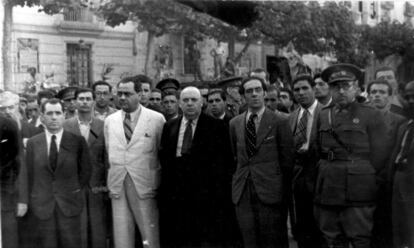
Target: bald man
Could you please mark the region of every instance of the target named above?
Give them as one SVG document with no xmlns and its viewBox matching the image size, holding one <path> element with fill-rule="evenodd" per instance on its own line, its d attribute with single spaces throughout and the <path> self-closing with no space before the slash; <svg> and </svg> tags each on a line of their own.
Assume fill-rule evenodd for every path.
<svg viewBox="0 0 414 248">
<path fill-rule="evenodd" d="M 226 169 L 230 164 L 230 158 L 228 133 L 225 127 L 224 122 L 202 113 L 203 99 L 199 90 L 194 87 L 187 87 L 181 92 L 179 105 L 184 115 L 170 120 L 165 124 L 161 140 L 161 157 L 162 173 L 160 193 L 161 198 L 160 209 L 161 240 L 165 241 L 165 246 L 182 247 L 192 247 L 225 245 L 226 240 L 226 215 L 231 214 L 225 211 L 225 207 L 230 199 L 230 195 L 227 195 L 230 191 Z"/>
</svg>

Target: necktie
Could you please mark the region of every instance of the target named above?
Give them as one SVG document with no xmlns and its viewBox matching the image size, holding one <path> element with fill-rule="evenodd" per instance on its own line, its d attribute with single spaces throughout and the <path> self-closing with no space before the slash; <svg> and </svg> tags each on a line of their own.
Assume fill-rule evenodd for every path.
<svg viewBox="0 0 414 248">
<path fill-rule="evenodd" d="M 133 132 L 131 120 L 130 114 L 126 112 L 123 124 L 124 128 L 124 131 L 127 142 L 128 144 L 131 139 Z"/>
<path fill-rule="evenodd" d="M 307 138 L 306 136 L 307 132 L 307 124 L 309 112 L 306 109 L 303 113 L 301 118 L 296 128 L 294 136 L 295 147 L 298 149 L 306 142 Z"/>
<path fill-rule="evenodd" d="M 49 160 L 50 166 L 54 172 L 57 166 L 57 162 L 58 154 L 56 140 L 56 135 L 52 135 L 51 139 L 49 155 Z"/>
<path fill-rule="evenodd" d="M 190 154 L 192 142 L 192 120 L 188 120 L 186 128 L 184 134 L 182 147 L 181 152 L 182 155 L 186 155 Z"/>
<path fill-rule="evenodd" d="M 249 158 L 250 158 L 255 154 L 256 150 L 256 129 L 254 121 L 257 116 L 256 114 L 251 114 L 248 121 L 246 125 L 246 130 L 245 134 L 246 142 L 246 151 Z"/>
<path fill-rule="evenodd" d="M 403 162 L 406 158 L 407 159 L 409 152 L 409 150 L 413 141 L 414 135 L 414 122 L 413 122 L 409 124 L 407 128 L 407 135 L 404 143 L 401 150 L 401 155 L 399 159 L 399 162 Z"/>
</svg>

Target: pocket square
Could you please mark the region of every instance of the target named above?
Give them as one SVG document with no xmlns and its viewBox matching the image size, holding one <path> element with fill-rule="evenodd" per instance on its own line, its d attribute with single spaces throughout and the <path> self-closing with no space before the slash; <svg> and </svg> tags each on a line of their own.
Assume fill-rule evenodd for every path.
<svg viewBox="0 0 414 248">
<path fill-rule="evenodd" d="M 274 139 L 274 136 L 268 136 L 270 137 L 266 137 L 264 140 L 264 141 L 268 141 Z"/>
<path fill-rule="evenodd" d="M 4 143 L 8 141 L 8 139 L 4 139 L 0 141 L 0 143 Z"/>
</svg>

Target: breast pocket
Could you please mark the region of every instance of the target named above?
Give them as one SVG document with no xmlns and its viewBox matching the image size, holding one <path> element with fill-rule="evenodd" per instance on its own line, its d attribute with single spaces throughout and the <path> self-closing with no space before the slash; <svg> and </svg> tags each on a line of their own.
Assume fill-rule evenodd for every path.
<svg viewBox="0 0 414 248">
<path fill-rule="evenodd" d="M 349 144 L 362 144 L 367 142 L 368 140 L 367 132 L 363 126 L 355 124 L 355 125 L 346 124 L 337 129 L 338 134 L 343 140 L 344 143 Z"/>
</svg>

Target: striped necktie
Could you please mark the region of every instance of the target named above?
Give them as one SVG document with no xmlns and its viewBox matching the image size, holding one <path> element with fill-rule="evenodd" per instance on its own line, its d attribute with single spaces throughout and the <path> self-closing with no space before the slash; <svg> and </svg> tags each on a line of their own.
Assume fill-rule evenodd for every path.
<svg viewBox="0 0 414 248">
<path fill-rule="evenodd" d="M 124 128 L 124 131 L 127 142 L 128 144 L 131 139 L 133 132 L 131 118 L 129 113 L 126 113 L 125 116 L 123 124 Z"/>
<path fill-rule="evenodd" d="M 255 123 L 254 121 L 257 116 L 256 114 L 251 114 L 248 121 L 246 125 L 246 130 L 245 134 L 246 142 L 246 150 L 248 157 L 249 158 L 253 157 L 253 156 L 256 152 L 256 130 Z"/>
<path fill-rule="evenodd" d="M 304 110 L 304 111 L 300 120 L 296 128 L 296 130 L 294 136 L 294 141 L 296 149 L 299 149 L 307 140 L 307 127 L 308 117 L 309 113 L 308 110 Z"/>
</svg>

